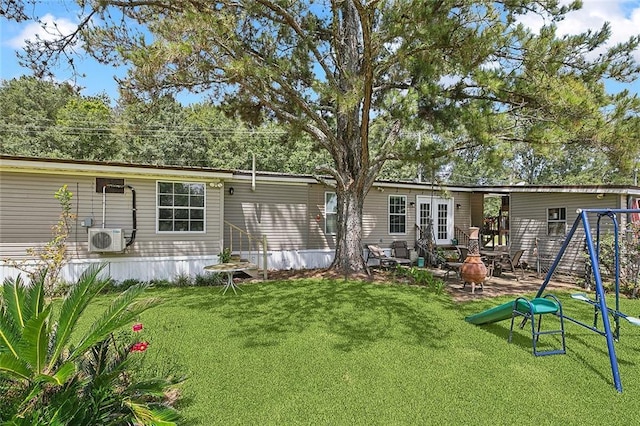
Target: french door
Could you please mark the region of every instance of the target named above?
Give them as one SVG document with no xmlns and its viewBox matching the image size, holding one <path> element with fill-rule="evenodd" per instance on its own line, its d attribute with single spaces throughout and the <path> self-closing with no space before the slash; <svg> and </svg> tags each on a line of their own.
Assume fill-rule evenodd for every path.
<svg viewBox="0 0 640 426">
<path fill-rule="evenodd" d="M 454 237 L 454 223 L 453 200 L 452 198 L 445 199 L 445 198 L 426 196 L 417 196 L 416 199 L 417 212 L 416 217 L 416 223 L 420 230 L 426 231 L 430 230 L 431 234 L 431 239 L 434 240 L 436 245 L 449 245 Z M 417 238 L 420 238 L 420 231 L 418 231 Z"/>
</svg>

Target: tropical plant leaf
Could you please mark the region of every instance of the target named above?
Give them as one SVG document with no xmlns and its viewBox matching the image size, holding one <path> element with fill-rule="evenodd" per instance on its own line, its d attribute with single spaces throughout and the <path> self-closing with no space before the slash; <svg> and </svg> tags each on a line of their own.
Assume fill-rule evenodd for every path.
<svg viewBox="0 0 640 426">
<path fill-rule="evenodd" d="M 73 375 L 76 371 L 76 364 L 72 362 L 66 362 L 58 368 L 56 372 L 53 376 L 57 384 L 61 385 L 67 382 Z"/>
<path fill-rule="evenodd" d="M 19 341 L 21 334 L 17 329 L 5 308 L 0 311 L 0 353 L 7 352 L 11 352 L 16 358 L 18 355 L 17 342 Z"/>
<path fill-rule="evenodd" d="M 180 417 L 176 411 L 168 407 L 152 408 L 145 404 L 130 400 L 124 402 L 129 407 L 138 423 L 144 425 L 150 425 L 175 426 Z"/>
<path fill-rule="evenodd" d="M 102 280 L 97 277 L 105 265 L 103 264 L 98 266 L 92 266 L 85 271 L 64 300 L 60 313 L 54 339 L 53 350 L 49 362 L 49 369 L 55 364 L 68 343 L 79 318 L 89 303 L 108 282 L 108 280 Z"/>
<path fill-rule="evenodd" d="M 44 287 L 45 277 L 46 271 L 41 274 L 32 280 L 32 284 L 27 291 L 24 307 L 25 315 L 28 319 L 34 316 L 39 316 L 42 312 L 44 308 L 44 300 L 45 296 Z"/>
<path fill-rule="evenodd" d="M 22 380 L 31 380 L 32 373 L 27 364 L 24 360 L 22 360 L 10 353 L 4 353 L 0 355 L 0 373 L 5 373 L 12 377 Z"/>
<path fill-rule="evenodd" d="M 107 309 L 93 324 L 91 328 L 69 355 L 69 359 L 73 359 L 78 356 L 82 355 L 87 349 L 104 339 L 111 333 L 128 323 L 132 321 L 141 313 L 150 308 L 159 304 L 160 299 L 156 298 L 149 298 L 138 301 L 134 300 L 141 295 L 148 286 L 144 283 L 140 283 L 129 288 L 115 298 Z"/>
<path fill-rule="evenodd" d="M 35 383 L 47 383 L 53 385 L 60 385 L 54 376 L 47 374 L 42 373 L 44 374 L 37 374 L 33 377 L 32 381 Z"/>
<path fill-rule="evenodd" d="M 37 317 L 33 317 L 27 321 L 24 328 L 22 337 L 18 343 L 19 354 L 20 358 L 30 364 L 33 371 L 37 374 L 42 373 L 46 364 L 47 352 L 49 340 L 48 325 L 48 320 L 52 309 L 52 305 L 48 305 L 42 313 Z"/>
<path fill-rule="evenodd" d="M 24 327 L 26 321 L 24 309 L 25 309 L 24 303 L 26 298 L 26 290 L 21 275 L 19 275 L 13 279 L 9 278 L 5 279 L 3 287 L 3 298 L 6 309 L 13 322 L 20 328 Z"/>
<path fill-rule="evenodd" d="M 152 408 L 151 411 L 154 418 L 152 424 L 155 426 L 173 426 L 177 425 L 177 421 L 181 418 L 180 414 L 175 410 L 169 407 L 163 407 L 161 408 Z"/>
</svg>

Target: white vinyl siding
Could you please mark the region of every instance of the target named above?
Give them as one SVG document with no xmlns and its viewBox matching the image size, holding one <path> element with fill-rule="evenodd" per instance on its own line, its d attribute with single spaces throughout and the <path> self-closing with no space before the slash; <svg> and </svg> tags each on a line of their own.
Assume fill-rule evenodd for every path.
<svg viewBox="0 0 640 426">
<path fill-rule="evenodd" d="M 510 205 L 510 245 L 512 250 L 521 249 L 525 250 L 523 258 L 532 268 L 536 268 L 538 257 L 542 260 L 542 271 L 550 265 L 564 242 L 566 237 L 566 233 L 556 236 L 548 235 L 549 229 L 549 211 L 562 205 L 566 212 L 566 232 L 570 230 L 577 216 L 576 210 L 588 208 L 619 208 L 624 205 L 624 197 L 614 195 L 600 199 L 596 198 L 595 194 L 579 193 L 550 193 L 512 193 Z M 584 267 L 584 233 L 582 223 L 576 231 L 560 263 L 559 269 L 564 272 L 573 271 L 582 271 Z M 604 232 L 611 232 L 611 220 L 602 222 Z M 591 232 L 595 232 L 596 216 L 590 215 Z"/>
<path fill-rule="evenodd" d="M 125 177 L 125 184 L 133 187 L 136 194 L 137 231 L 135 241 L 124 253 L 87 253 L 88 231 L 79 223 L 91 218 L 94 228 L 103 227 L 122 229 L 128 239 L 131 235 L 133 225 L 132 216 L 133 202 L 131 192 L 127 191 L 123 194 L 106 194 L 103 204 L 103 194 L 96 192 L 95 178 L 102 175 L 89 172 L 83 176 L 63 174 L 16 173 L 2 171 L 0 175 L 2 186 L 0 193 L 0 251 L 4 257 L 17 260 L 29 258 L 25 249 L 43 247 L 51 238 L 51 226 L 55 224 L 60 213 L 60 206 L 53 194 L 65 183 L 73 194 L 72 209 L 79 219 L 74 222 L 67 242 L 70 259 L 109 259 L 119 257 L 132 257 L 189 256 L 214 255 L 220 251 L 222 224 L 221 189 L 207 188 L 206 215 L 207 232 L 192 232 L 187 239 L 184 233 L 172 232 L 157 233 L 157 178 Z"/>
<path fill-rule="evenodd" d="M 304 249 L 307 245 L 309 231 L 308 220 L 308 186 L 297 184 L 288 185 L 284 184 L 258 183 L 255 190 L 251 189 L 250 183 L 239 182 L 225 184 L 234 188 L 233 196 L 226 190 L 224 196 L 224 215 L 226 221 L 251 234 L 252 238 L 260 240 L 265 235 L 269 250 L 287 250 Z M 229 227 L 224 226 L 224 245 L 235 251 L 239 250 L 243 243 L 246 248 L 247 244 L 246 236 L 243 242 L 237 232 L 232 234 Z M 323 233 L 322 219 L 316 222 L 314 214 L 314 219 L 321 234 Z M 324 201 L 324 191 L 319 196 L 319 205 L 323 209 Z"/>
</svg>

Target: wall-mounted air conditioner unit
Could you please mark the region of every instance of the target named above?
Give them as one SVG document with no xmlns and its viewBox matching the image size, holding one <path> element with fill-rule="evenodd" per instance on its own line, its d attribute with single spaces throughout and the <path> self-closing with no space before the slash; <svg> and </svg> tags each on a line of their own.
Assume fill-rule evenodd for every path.
<svg viewBox="0 0 640 426">
<path fill-rule="evenodd" d="M 88 228 L 88 234 L 89 252 L 123 252 L 126 245 L 125 241 L 123 229 L 121 229 Z"/>
</svg>

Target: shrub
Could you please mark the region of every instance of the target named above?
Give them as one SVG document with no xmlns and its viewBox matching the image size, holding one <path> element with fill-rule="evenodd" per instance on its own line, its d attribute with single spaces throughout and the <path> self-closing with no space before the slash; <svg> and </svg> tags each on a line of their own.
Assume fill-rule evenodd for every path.
<svg viewBox="0 0 640 426">
<path fill-rule="evenodd" d="M 54 313 L 53 304 L 44 299 L 46 276 L 37 276 L 29 286 L 25 286 L 20 276 L 5 281 L 0 302 L 0 389 L 4 391 L 0 411 L 2 423 L 31 425 L 58 424 L 90 425 L 97 424 L 170 424 L 177 418 L 175 411 L 157 399 L 173 382 L 159 379 L 143 380 L 130 372 L 130 346 L 116 343 L 114 332 L 132 321 L 142 312 L 158 303 L 154 298 L 139 299 L 146 287 L 141 284 L 132 286 L 114 298 L 109 307 L 96 319 L 88 330 L 82 333 L 76 330 L 85 309 L 93 299 L 109 282 L 98 277 L 103 266 L 89 268 L 73 286 Z M 75 342 L 71 343 L 72 334 Z"/>
<path fill-rule="evenodd" d="M 122 291 L 127 289 L 136 285 L 139 285 L 143 283 L 141 280 L 135 279 L 125 279 L 118 285 L 114 286 L 114 288 L 119 290 Z"/>
<path fill-rule="evenodd" d="M 637 298 L 640 287 L 640 244 L 637 238 L 638 230 L 632 230 L 631 234 L 635 238 L 627 238 L 623 234 L 619 238 L 620 291 Z M 599 259 L 601 275 L 603 280 L 603 286 L 609 291 L 614 290 L 615 270 L 615 247 L 613 235 L 606 235 L 600 239 L 600 254 Z M 588 253 L 585 253 L 585 287 L 590 288 L 593 283 L 591 263 Z"/>
<path fill-rule="evenodd" d="M 185 287 L 193 285 L 193 279 L 187 274 L 182 273 L 180 274 L 175 276 L 173 280 L 173 285 L 179 287 Z"/>
<path fill-rule="evenodd" d="M 170 287 L 174 284 L 172 282 L 166 279 L 154 279 L 156 280 L 152 280 L 149 282 L 149 286 L 156 287 Z"/>
<path fill-rule="evenodd" d="M 197 286 L 214 286 L 223 284 L 224 280 L 221 274 L 207 274 L 203 275 L 197 274 L 194 280 L 194 284 Z"/>
<path fill-rule="evenodd" d="M 231 254 L 231 250 L 228 248 L 224 248 L 218 255 L 220 263 L 226 263 L 230 262 L 232 253 Z"/>
</svg>

